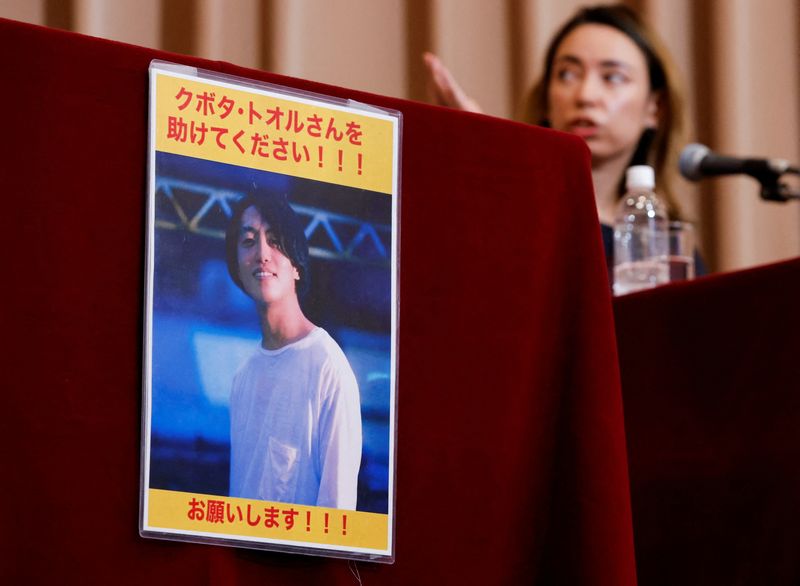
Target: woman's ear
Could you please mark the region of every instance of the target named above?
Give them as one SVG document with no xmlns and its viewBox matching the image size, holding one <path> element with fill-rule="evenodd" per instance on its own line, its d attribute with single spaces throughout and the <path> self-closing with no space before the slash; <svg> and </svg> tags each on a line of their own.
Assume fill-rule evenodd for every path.
<svg viewBox="0 0 800 586">
<path fill-rule="evenodd" d="M 649 94 L 645 109 L 644 127 L 656 130 L 659 126 L 661 116 L 663 96 L 662 92 L 658 91 L 653 91 Z"/>
</svg>

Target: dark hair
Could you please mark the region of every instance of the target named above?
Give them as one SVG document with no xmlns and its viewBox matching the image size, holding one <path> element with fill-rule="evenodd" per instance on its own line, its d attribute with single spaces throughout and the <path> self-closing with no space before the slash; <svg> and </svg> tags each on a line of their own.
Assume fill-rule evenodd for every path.
<svg viewBox="0 0 800 586">
<path fill-rule="evenodd" d="M 586 24 L 597 24 L 611 27 L 621 32 L 633 41 L 641 51 L 646 60 L 649 77 L 650 90 L 658 93 L 658 128 L 644 130 L 630 164 L 648 164 L 653 166 L 659 178 L 659 191 L 663 191 L 672 215 L 679 216 L 679 210 L 672 193 L 672 182 L 677 168 L 678 152 L 684 141 L 685 125 L 683 92 L 679 76 L 668 52 L 659 39 L 633 10 L 622 4 L 609 4 L 584 7 L 562 26 L 551 41 L 546 52 L 544 68 L 541 76 L 534 85 L 524 105 L 523 118 L 530 123 L 549 126 L 546 114 L 549 110 L 548 91 L 556 52 L 567 35 L 580 26 Z"/>
<path fill-rule="evenodd" d="M 644 55 L 647 62 L 651 91 L 663 90 L 666 86 L 666 73 L 660 57 L 656 54 L 656 50 L 645 29 L 644 24 L 636 12 L 624 5 L 596 5 L 582 8 L 566 23 L 562 27 L 553 38 L 546 53 L 544 78 L 549 80 L 552 74 L 552 68 L 556 51 L 566 36 L 579 26 L 585 24 L 597 24 L 609 26 L 623 33 L 635 43 Z"/>
<path fill-rule="evenodd" d="M 271 231 L 277 242 L 276 246 L 290 261 L 297 270 L 300 278 L 295 284 L 295 290 L 300 298 L 308 291 L 310 282 L 309 267 L 309 253 L 308 244 L 301 221 L 284 196 L 254 186 L 233 208 L 231 219 L 226 231 L 225 242 L 226 260 L 229 273 L 233 281 L 240 289 L 244 290 L 239 274 L 238 257 L 238 244 L 241 228 L 241 220 L 245 210 L 253 206 L 269 225 Z"/>
</svg>

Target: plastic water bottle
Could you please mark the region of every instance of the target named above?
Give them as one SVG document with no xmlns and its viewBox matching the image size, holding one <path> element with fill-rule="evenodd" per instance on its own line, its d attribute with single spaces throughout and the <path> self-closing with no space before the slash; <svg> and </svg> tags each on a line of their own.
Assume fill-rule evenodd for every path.
<svg viewBox="0 0 800 586">
<path fill-rule="evenodd" d="M 654 192 L 655 185 L 653 168 L 645 165 L 629 167 L 626 176 L 626 195 L 618 202 L 614 230 L 614 262 L 613 291 L 615 295 L 622 295 L 654 287 L 669 282 L 668 218 L 665 207 Z"/>
</svg>

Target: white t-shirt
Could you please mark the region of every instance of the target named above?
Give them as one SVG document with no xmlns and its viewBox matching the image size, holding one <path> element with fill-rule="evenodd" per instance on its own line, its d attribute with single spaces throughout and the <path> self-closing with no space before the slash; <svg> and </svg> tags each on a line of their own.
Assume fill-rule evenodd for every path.
<svg viewBox="0 0 800 586">
<path fill-rule="evenodd" d="M 362 448 L 362 434 L 359 391 L 354 374 L 342 350 L 324 329 L 317 328 L 302 339 L 276 350 L 267 350 L 261 347 L 245 362 L 234 377 L 230 402 L 231 444 L 230 496 L 345 509 L 356 509 L 358 475 Z"/>
</svg>

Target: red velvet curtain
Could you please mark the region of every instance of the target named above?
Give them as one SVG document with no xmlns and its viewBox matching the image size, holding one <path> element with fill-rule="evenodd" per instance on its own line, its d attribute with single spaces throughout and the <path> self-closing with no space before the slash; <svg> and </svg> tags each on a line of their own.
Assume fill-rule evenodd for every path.
<svg viewBox="0 0 800 586">
<path fill-rule="evenodd" d="M 700 585 L 796 585 L 800 577 L 800 361 L 800 259 L 740 272 L 702 279 L 614 300 L 628 444 L 637 564 L 641 584 L 653 585 L 695 584 Z"/>
<path fill-rule="evenodd" d="M 0 433 L 4 464 L 1 578 L 8 583 L 354 583 L 346 561 L 140 539 L 138 535 L 143 259 L 146 182 L 148 63 L 158 58 L 397 109 L 403 112 L 399 390 L 395 565 L 357 564 L 366 584 L 446 583 L 635 584 L 634 559 L 621 401 L 609 292 L 592 192 L 587 148 L 573 137 L 516 124 L 185 57 L 0 20 L 3 71 L 5 236 L 5 418 Z"/>
</svg>

